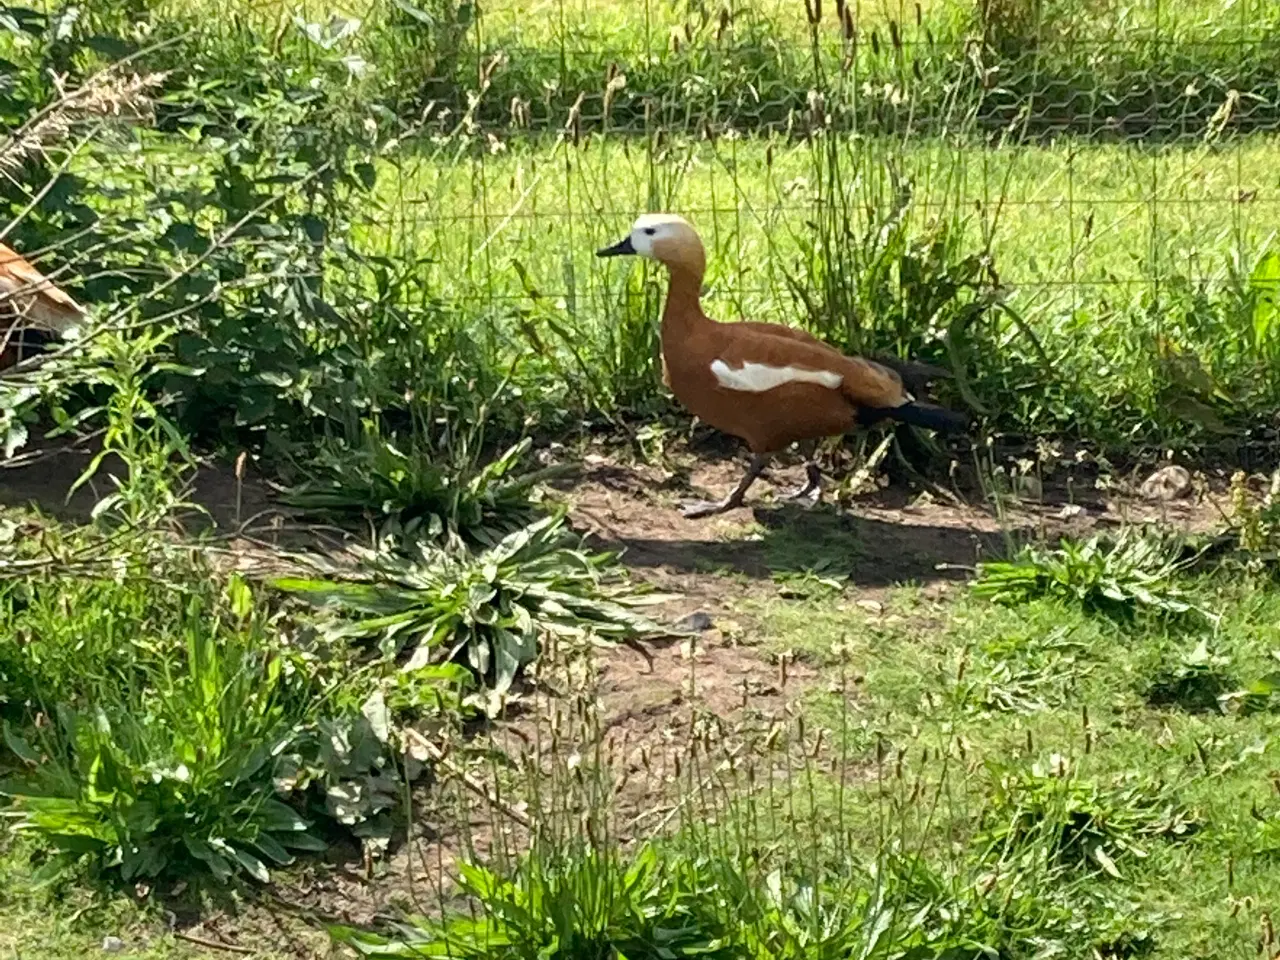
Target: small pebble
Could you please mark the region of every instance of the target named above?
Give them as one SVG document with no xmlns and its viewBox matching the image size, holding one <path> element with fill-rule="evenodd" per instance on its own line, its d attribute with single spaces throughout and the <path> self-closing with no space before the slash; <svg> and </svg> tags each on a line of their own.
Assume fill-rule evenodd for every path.
<svg viewBox="0 0 1280 960">
<path fill-rule="evenodd" d="M 107 953 L 119 953 L 124 949 L 125 945 L 122 939 L 111 935 L 104 937 L 102 944 L 102 950 Z"/>
<path fill-rule="evenodd" d="M 697 611 L 684 617 L 676 623 L 676 629 L 685 632 L 704 632 L 711 629 L 714 625 L 714 619 L 706 611 Z"/>
<path fill-rule="evenodd" d="M 1139 491 L 1145 499 L 1169 501 L 1184 497 L 1191 492 L 1191 475 L 1184 467 L 1171 464 L 1154 471 L 1142 484 Z"/>
</svg>

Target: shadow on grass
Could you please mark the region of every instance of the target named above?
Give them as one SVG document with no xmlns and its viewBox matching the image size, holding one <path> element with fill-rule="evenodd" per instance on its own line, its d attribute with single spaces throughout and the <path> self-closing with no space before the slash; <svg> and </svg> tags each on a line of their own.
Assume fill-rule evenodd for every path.
<svg viewBox="0 0 1280 960">
<path fill-rule="evenodd" d="M 593 548 L 621 551 L 624 564 L 637 568 L 667 567 L 681 572 L 734 573 L 764 579 L 778 574 L 811 572 L 847 577 L 856 584 L 868 587 L 965 579 L 977 560 L 1005 553 L 1005 539 L 1003 534 L 977 531 L 959 526 L 893 523 L 847 514 L 825 504 L 808 509 L 793 505 L 754 508 L 754 519 L 763 531 L 754 539 L 727 541 L 708 539 L 654 539 L 630 536 L 592 537 Z"/>
<path fill-rule="evenodd" d="M 807 509 L 796 504 L 758 505 L 752 511 L 760 532 L 754 539 L 716 540 L 708 527 L 708 539 L 665 539 L 625 532 L 589 538 L 595 549 L 623 550 L 623 563 L 638 568 L 666 567 L 681 572 L 740 574 L 765 580 L 779 574 L 813 573 L 844 577 L 867 587 L 964 579 L 976 561 L 1007 552 L 1003 534 L 974 530 L 962 525 L 931 524 L 926 517 L 912 517 L 916 522 L 888 521 L 845 513 L 826 503 Z M 209 513 L 207 518 L 195 512 L 183 520 L 191 533 L 207 527 L 210 518 L 220 531 L 235 531 L 247 520 L 260 529 L 274 517 L 285 523 L 269 535 L 285 548 L 335 550 L 334 536 L 319 539 L 300 513 L 278 505 L 262 480 L 251 473 L 240 482 L 230 464 L 206 464 L 194 477 L 193 500 Z M 67 492 L 96 451 L 91 447 L 83 451 L 51 451 L 25 467 L 0 470 L 0 505 L 33 506 L 60 520 L 83 523 L 89 519 L 95 501 L 111 487 L 110 475 L 122 475 L 123 466 L 109 457 L 98 476 L 68 499 Z M 360 535 L 354 527 L 341 540 Z M 331 535 L 343 532 L 326 526 Z"/>
</svg>

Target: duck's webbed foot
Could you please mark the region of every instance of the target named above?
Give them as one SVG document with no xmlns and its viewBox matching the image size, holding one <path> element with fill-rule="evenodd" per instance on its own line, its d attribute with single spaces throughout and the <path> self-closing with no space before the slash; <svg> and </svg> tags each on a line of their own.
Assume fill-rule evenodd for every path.
<svg viewBox="0 0 1280 960">
<path fill-rule="evenodd" d="M 681 515 L 687 519 L 698 519 L 726 512 L 742 505 L 744 498 L 731 496 L 719 501 L 709 501 L 699 500 L 686 502 L 681 508 Z"/>
<path fill-rule="evenodd" d="M 683 505 L 682 514 L 687 519 L 696 519 L 722 513 L 742 506 L 747 491 L 763 470 L 768 460 L 764 455 L 757 454 L 752 457 L 751 462 L 741 481 L 732 493 L 722 501 L 697 501 Z"/>
<path fill-rule="evenodd" d="M 821 501 L 823 491 L 821 471 L 816 463 L 811 461 L 805 463 L 806 477 L 806 483 L 786 498 L 791 501 L 802 501 L 812 505 Z"/>
</svg>

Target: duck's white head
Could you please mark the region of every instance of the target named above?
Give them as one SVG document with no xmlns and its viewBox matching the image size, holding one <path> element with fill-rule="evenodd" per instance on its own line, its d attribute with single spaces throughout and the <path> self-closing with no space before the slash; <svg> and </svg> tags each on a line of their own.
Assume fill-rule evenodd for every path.
<svg viewBox="0 0 1280 960">
<path fill-rule="evenodd" d="M 640 216 L 635 222 L 629 235 L 618 243 L 598 251 L 596 256 L 605 257 L 636 255 L 660 262 L 671 268 L 684 268 L 701 274 L 705 267 L 705 254 L 699 235 L 688 222 L 678 215 L 666 213 L 653 213 Z"/>
</svg>

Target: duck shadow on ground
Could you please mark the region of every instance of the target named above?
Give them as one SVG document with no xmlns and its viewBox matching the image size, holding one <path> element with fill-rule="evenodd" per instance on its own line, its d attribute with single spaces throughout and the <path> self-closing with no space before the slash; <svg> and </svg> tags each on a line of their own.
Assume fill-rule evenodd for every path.
<svg viewBox="0 0 1280 960">
<path fill-rule="evenodd" d="M 864 588 L 965 579 L 978 561 L 1007 554 L 1014 532 L 979 530 L 970 526 L 895 522 L 848 513 L 824 504 L 808 508 L 793 505 L 757 507 L 752 511 L 758 530 L 742 540 L 714 539 L 710 528 L 705 538 L 662 538 L 616 531 L 608 534 L 594 533 L 588 538 L 595 548 L 622 552 L 622 563 L 634 568 L 665 568 L 683 573 L 736 574 L 765 579 L 782 575 L 808 573 L 841 576 Z"/>
<path fill-rule="evenodd" d="M 44 447 L 34 446 L 26 452 L 31 459 L 0 468 L 0 504 L 17 507 L 34 507 L 58 519 L 80 523 L 88 521 L 97 502 L 128 474 L 125 465 L 114 455 L 106 456 L 90 480 L 72 492 L 72 487 L 101 449 L 96 443 L 77 448 Z M 190 499 L 219 527 L 230 528 L 254 514 L 270 510 L 275 505 L 263 484 L 249 467 L 246 476 L 237 477 L 233 465 L 216 464 L 202 467 L 194 473 Z M 197 522 L 201 519 L 197 513 L 192 519 Z"/>
<path fill-rule="evenodd" d="M 356 525 L 345 529 L 281 504 L 263 476 L 249 463 L 239 474 L 232 463 L 206 463 L 194 471 L 185 497 L 189 505 L 176 510 L 173 516 L 177 529 L 188 535 L 212 534 L 217 539 L 269 545 L 269 549 L 297 550 L 333 554 L 368 535 Z M 60 522 L 82 525 L 91 521 L 95 505 L 126 475 L 126 468 L 115 455 L 106 457 L 90 480 L 73 491 L 77 479 L 90 464 L 98 448 L 90 446 L 86 449 L 34 449 L 30 462 L 0 468 L 0 506 L 35 511 Z"/>
</svg>

